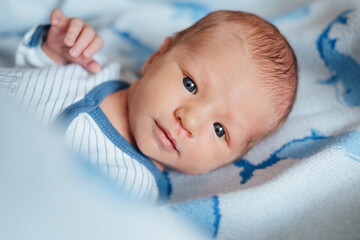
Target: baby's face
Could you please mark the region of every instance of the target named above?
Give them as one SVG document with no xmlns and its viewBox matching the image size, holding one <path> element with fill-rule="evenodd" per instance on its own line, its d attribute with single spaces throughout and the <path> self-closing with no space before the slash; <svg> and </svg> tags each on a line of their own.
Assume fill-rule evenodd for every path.
<svg viewBox="0 0 360 240">
<path fill-rule="evenodd" d="M 182 46 L 176 47 L 167 52 L 156 57 L 148 66 L 142 79 L 138 80 L 133 87 L 134 91 L 129 101 L 129 123 L 132 134 L 140 151 L 149 157 L 157 163 L 188 174 L 198 174 L 207 172 L 229 163 L 245 153 L 250 143 L 250 139 L 261 135 L 267 126 L 267 119 L 272 112 L 270 104 L 266 100 L 254 77 L 254 69 L 247 56 L 243 54 L 240 45 L 226 43 L 230 40 L 218 38 L 210 41 L 201 47 L 191 50 Z"/>
</svg>

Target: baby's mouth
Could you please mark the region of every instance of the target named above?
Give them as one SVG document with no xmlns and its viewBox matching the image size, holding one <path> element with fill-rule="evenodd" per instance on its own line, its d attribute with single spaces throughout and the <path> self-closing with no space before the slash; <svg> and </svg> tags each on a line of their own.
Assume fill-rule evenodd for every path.
<svg viewBox="0 0 360 240">
<path fill-rule="evenodd" d="M 158 136 L 157 134 L 158 139 L 162 145 L 166 150 L 174 150 L 178 152 L 177 148 L 176 147 L 176 143 L 175 139 L 172 138 L 170 132 L 156 121 L 155 122 L 157 126 L 159 131 L 158 132 Z"/>
</svg>

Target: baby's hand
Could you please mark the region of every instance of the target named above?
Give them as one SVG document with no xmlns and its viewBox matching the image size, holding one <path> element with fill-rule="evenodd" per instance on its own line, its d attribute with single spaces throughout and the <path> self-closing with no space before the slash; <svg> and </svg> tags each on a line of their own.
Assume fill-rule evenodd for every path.
<svg viewBox="0 0 360 240">
<path fill-rule="evenodd" d="M 100 50 L 103 45 L 103 41 L 101 38 L 90 25 L 78 18 L 69 18 L 59 9 L 54 9 L 50 16 L 50 20 L 51 26 L 46 39 L 42 46 L 43 51 L 53 60 L 59 63 L 64 64 L 74 62 L 79 64 L 92 73 L 96 73 L 101 69 L 101 65 L 92 58 L 94 54 Z"/>
</svg>

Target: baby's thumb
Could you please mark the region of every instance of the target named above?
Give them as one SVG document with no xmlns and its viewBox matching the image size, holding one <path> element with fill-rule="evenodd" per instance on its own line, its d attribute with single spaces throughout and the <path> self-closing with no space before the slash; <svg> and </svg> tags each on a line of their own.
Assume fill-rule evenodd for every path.
<svg viewBox="0 0 360 240">
<path fill-rule="evenodd" d="M 64 13 L 60 9 L 56 8 L 57 9 L 54 9 L 50 15 L 50 22 L 52 26 L 53 27 L 59 30 L 66 31 L 69 23 L 69 18 L 66 17 Z"/>
</svg>

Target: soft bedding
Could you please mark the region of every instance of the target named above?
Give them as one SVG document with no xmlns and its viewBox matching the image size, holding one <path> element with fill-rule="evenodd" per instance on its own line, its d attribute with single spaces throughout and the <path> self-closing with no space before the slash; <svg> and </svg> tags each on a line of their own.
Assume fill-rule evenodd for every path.
<svg viewBox="0 0 360 240">
<path fill-rule="evenodd" d="M 224 8 L 229 9 L 249 11 L 264 17 L 278 27 L 293 47 L 298 58 L 299 76 L 298 93 L 294 107 L 286 123 L 276 132 L 259 143 L 242 158 L 229 165 L 215 171 L 199 176 L 190 176 L 167 170 L 170 187 L 168 191 L 168 201 L 159 208 L 201 230 L 209 237 L 220 239 L 360 239 L 360 43 L 360 1 L 311 1 L 301 0 L 284 2 L 275 0 L 209 2 L 205 1 L 125 1 L 120 2 L 108 0 L 99 2 L 77 1 L 49 1 L 46 5 L 34 4 L 29 7 L 36 9 L 38 13 L 35 17 L 32 11 L 21 12 L 15 6 L 26 1 L 14 1 L 3 3 L 0 33 L 0 67 L 12 67 L 16 46 L 27 29 L 40 21 L 45 22 L 52 7 L 61 7 L 69 16 L 79 16 L 88 20 L 96 27 L 104 39 L 105 45 L 98 57 L 102 61 L 120 61 L 129 70 L 137 74 L 145 60 L 162 42 L 165 37 L 190 25 L 210 11 Z"/>
</svg>

